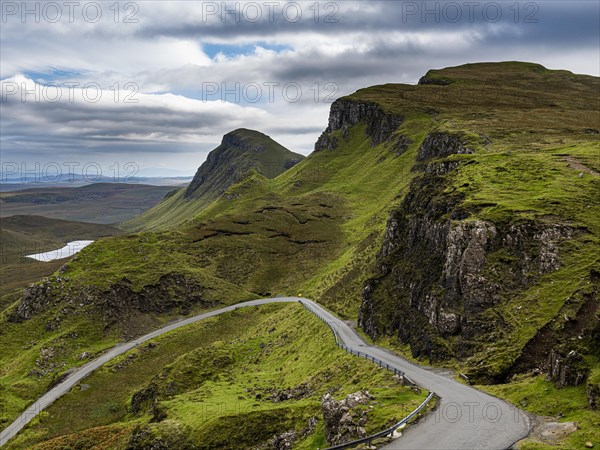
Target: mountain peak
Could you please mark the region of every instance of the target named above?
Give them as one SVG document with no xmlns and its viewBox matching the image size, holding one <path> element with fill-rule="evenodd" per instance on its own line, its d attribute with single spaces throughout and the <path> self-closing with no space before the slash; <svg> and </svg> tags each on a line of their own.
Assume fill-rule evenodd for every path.
<svg viewBox="0 0 600 450">
<path fill-rule="evenodd" d="M 211 200 L 223 193 L 228 187 L 237 182 L 249 171 L 255 170 L 267 178 L 273 178 L 292 167 L 303 159 L 302 155 L 292 152 L 262 132 L 243 128 L 239 128 L 225 134 L 220 145 L 209 153 L 206 161 L 201 165 L 185 193 L 185 198 L 197 198 L 201 197 Z"/>
<path fill-rule="evenodd" d="M 224 145 L 233 147 L 237 147 L 241 150 L 250 151 L 259 151 L 264 150 L 266 145 L 268 145 L 271 141 L 276 144 L 279 145 L 267 135 L 258 131 L 243 128 L 239 128 L 225 134 L 222 139 L 221 145 Z"/>
</svg>

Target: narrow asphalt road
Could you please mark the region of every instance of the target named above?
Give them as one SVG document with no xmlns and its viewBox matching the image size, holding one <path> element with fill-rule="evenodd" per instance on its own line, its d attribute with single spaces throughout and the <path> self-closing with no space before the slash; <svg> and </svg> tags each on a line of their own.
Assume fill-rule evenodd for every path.
<svg viewBox="0 0 600 450">
<path fill-rule="evenodd" d="M 341 341 L 349 348 L 375 357 L 402 371 L 412 380 L 422 387 L 437 394 L 440 398 L 438 408 L 414 426 L 409 427 L 402 437 L 387 445 L 385 449 L 506 449 L 529 433 L 530 425 L 528 417 L 518 409 L 494 397 L 462 384 L 444 374 L 415 365 L 384 349 L 366 344 L 349 326 L 319 305 L 311 300 L 294 297 L 284 297 L 249 301 L 219 309 L 175 322 L 127 343 L 117 346 L 80 368 L 37 400 L 9 426 L 0 433 L 0 446 L 4 445 L 41 411 L 72 388 L 85 377 L 110 360 L 153 338 L 181 327 L 240 308 L 271 303 L 300 302 L 308 309 L 328 322 L 335 328 Z"/>
<path fill-rule="evenodd" d="M 517 441 L 528 435 L 530 428 L 530 418 L 517 408 L 497 398 L 460 383 L 453 379 L 447 371 L 428 369 L 412 363 L 385 349 L 365 343 L 347 324 L 313 301 L 300 300 L 306 307 L 331 324 L 335 329 L 342 343 L 353 350 L 362 352 L 378 358 L 391 366 L 403 371 L 407 377 L 423 388 L 436 393 L 440 398 L 437 409 L 417 424 L 409 427 L 403 436 L 382 448 L 389 449 L 470 449 L 507 449 Z"/>
</svg>

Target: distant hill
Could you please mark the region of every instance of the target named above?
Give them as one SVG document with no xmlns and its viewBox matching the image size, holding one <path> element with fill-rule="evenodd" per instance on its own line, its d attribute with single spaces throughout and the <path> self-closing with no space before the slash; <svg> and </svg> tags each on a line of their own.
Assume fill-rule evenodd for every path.
<svg viewBox="0 0 600 450">
<path fill-rule="evenodd" d="M 62 174 L 56 177 L 41 177 L 37 178 L 27 177 L 12 177 L 4 173 L 0 173 L 0 192 L 5 192 L 36 188 L 66 188 L 86 186 L 102 183 L 123 184 L 139 184 L 157 186 L 178 186 L 187 185 L 193 177 L 189 176 L 146 176 L 124 177 L 120 179 L 113 177 L 100 177 L 92 179 L 84 177 L 80 175 L 71 173 L 67 174 Z"/>
<path fill-rule="evenodd" d="M 238 129 L 224 135 L 221 144 L 209 153 L 207 159 L 199 168 L 190 184 L 167 198 L 161 203 L 141 216 L 122 225 L 126 230 L 136 231 L 150 229 L 161 229 L 181 223 L 192 218 L 211 202 L 220 196 L 232 185 L 253 174 L 269 179 L 275 178 L 304 159 L 303 155 L 292 152 L 263 133 L 247 129 Z"/>
<path fill-rule="evenodd" d="M 162 200 L 168 192 L 173 190 L 174 186 L 155 186 L 133 183 L 98 183 L 77 187 L 41 187 L 0 193 L 0 217 L 6 217 L 16 215 L 38 215 L 58 219 L 107 224 L 116 223 L 127 220 L 150 208 Z"/>
</svg>

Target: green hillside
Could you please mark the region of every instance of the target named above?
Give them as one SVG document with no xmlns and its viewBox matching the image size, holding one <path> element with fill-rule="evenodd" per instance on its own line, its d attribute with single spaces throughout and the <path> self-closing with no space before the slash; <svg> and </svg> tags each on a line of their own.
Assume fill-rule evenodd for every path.
<svg viewBox="0 0 600 450">
<path fill-rule="evenodd" d="M 183 328 L 154 340 L 142 347 L 127 353 L 96 372 L 68 394 L 57 401 L 7 447 L 13 449 L 87 447 L 90 443 L 111 448 L 144 449 L 162 444 L 169 448 L 250 448 L 261 445 L 265 446 L 277 436 L 290 431 L 295 432 L 294 448 L 326 447 L 324 424 L 321 408 L 321 398 L 327 391 L 339 399 L 365 388 L 374 398 L 362 408 L 369 408 L 364 427 L 369 434 L 378 431 L 392 420 L 399 420 L 419 405 L 427 395 L 424 391 L 416 392 L 402 385 L 388 372 L 365 360 L 354 357 L 336 347 L 330 328 L 297 303 L 247 308 Z"/>
<path fill-rule="evenodd" d="M 24 286 L 37 281 L 44 276 L 50 275 L 66 262 L 65 260 L 42 262 L 25 257 L 25 255 L 44 252 L 61 248 L 69 241 L 95 239 L 123 233 L 117 228 L 107 225 L 52 219 L 40 216 L 22 215 L 0 218 L 0 251 L 1 255 L 0 274 L 0 306 L 4 307 L 18 299 Z"/>
<path fill-rule="evenodd" d="M 96 352 L 117 341 L 140 333 L 175 316 L 224 303 L 280 294 L 301 294 L 317 300 L 347 319 L 355 320 L 373 340 L 427 362 L 453 365 L 477 383 L 517 383 L 514 391 L 525 397 L 554 384 L 568 386 L 577 407 L 552 393 L 552 411 L 564 405 L 563 420 L 579 420 L 581 428 L 565 448 L 594 433 L 598 414 L 591 409 L 600 369 L 598 301 L 600 277 L 600 143 L 599 78 L 549 70 L 537 64 L 508 62 L 473 64 L 428 72 L 418 85 L 389 84 L 363 89 L 332 104 L 329 124 L 309 157 L 272 179 L 256 167 L 208 201 L 182 189 L 128 227 L 150 231 L 105 239 L 88 247 L 43 287 L 5 310 L 1 332 L 10 344 L 0 356 L 0 364 L 10 360 L 0 379 L 6 394 L 5 418 L 11 418 L 55 376 L 77 362 L 75 355 L 89 348 Z M 42 350 L 54 342 L 62 343 L 61 365 L 51 366 L 39 377 L 23 377 L 34 365 Z M 31 342 L 25 337 L 50 320 L 60 324 Z M 77 330 L 76 345 L 64 337 Z M 495 391 L 515 401 L 522 401 L 501 389 Z M 530 408 L 540 415 L 545 409 L 537 403 Z M 73 302 L 84 293 L 86 302 Z"/>
<path fill-rule="evenodd" d="M 124 223 L 122 227 L 130 231 L 153 230 L 164 230 L 190 220 L 215 199 L 224 193 L 227 188 L 255 172 L 269 179 L 274 178 L 289 169 L 302 160 L 304 156 L 290 151 L 266 135 L 257 131 L 245 129 L 238 129 L 224 135 L 221 145 L 209 153 L 207 159 L 201 166 L 188 186 L 172 193 L 155 207 L 138 217 Z"/>
</svg>

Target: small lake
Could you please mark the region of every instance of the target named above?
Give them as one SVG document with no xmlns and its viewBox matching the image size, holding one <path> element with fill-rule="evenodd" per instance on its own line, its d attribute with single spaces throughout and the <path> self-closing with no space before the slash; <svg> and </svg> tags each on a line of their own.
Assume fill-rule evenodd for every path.
<svg viewBox="0 0 600 450">
<path fill-rule="evenodd" d="M 77 241 L 73 241 L 68 243 L 63 247 L 59 249 L 37 254 L 26 255 L 26 257 L 35 259 L 43 262 L 47 262 L 68 257 L 73 255 L 77 253 L 87 246 L 94 242 L 93 240 L 79 240 Z"/>
</svg>

